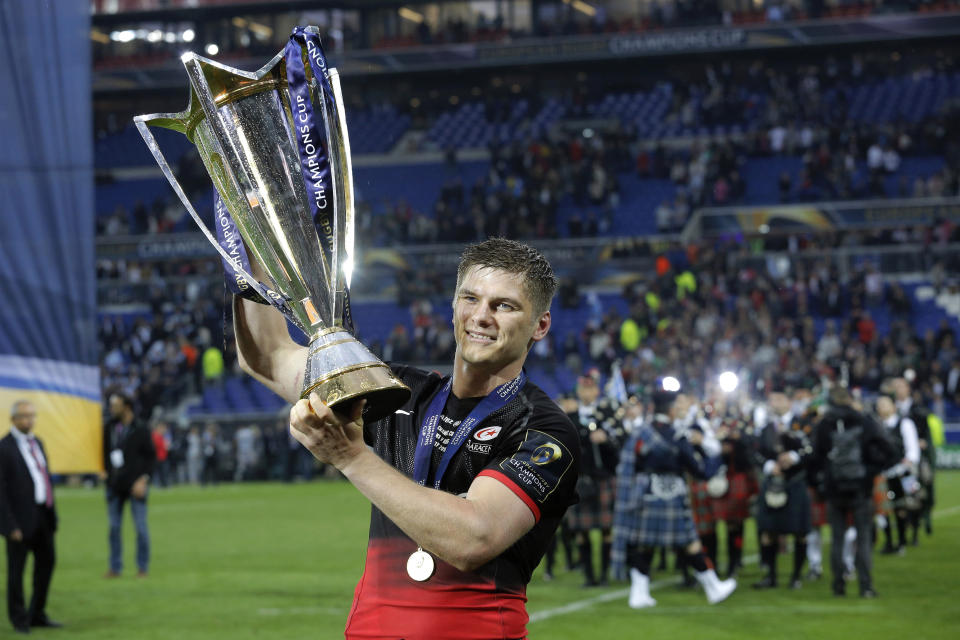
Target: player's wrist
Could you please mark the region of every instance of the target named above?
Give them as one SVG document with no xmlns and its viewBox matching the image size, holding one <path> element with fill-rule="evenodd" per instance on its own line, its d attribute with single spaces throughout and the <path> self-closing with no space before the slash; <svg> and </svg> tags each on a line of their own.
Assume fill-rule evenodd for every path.
<svg viewBox="0 0 960 640">
<path fill-rule="evenodd" d="M 332 465 L 346 477 L 350 479 L 352 475 L 362 472 L 363 468 L 370 463 L 370 457 L 377 458 L 369 448 L 364 445 L 355 450 L 345 454 L 330 462 Z"/>
</svg>

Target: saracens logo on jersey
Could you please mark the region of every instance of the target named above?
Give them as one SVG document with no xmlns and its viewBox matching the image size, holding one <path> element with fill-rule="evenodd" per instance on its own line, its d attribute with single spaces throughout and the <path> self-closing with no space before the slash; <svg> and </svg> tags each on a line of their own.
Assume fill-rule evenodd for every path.
<svg viewBox="0 0 960 640">
<path fill-rule="evenodd" d="M 495 438 L 500 434 L 502 427 L 500 426 L 491 426 L 480 429 L 473 434 L 474 439 L 482 442 L 491 440 Z"/>
</svg>

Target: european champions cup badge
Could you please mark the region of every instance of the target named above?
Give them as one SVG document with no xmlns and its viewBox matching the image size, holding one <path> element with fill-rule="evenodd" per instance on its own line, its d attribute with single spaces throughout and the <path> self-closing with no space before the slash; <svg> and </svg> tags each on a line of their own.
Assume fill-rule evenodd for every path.
<svg viewBox="0 0 960 640">
<path fill-rule="evenodd" d="M 316 27 L 296 27 L 286 47 L 255 73 L 233 68 L 189 52 L 181 57 L 190 81 L 189 107 L 181 112 L 136 116 L 135 124 L 174 191 L 223 260 L 228 286 L 234 294 L 274 306 L 310 339 L 301 398 L 315 392 L 330 407 L 364 397 L 367 401 L 363 419 L 371 422 L 392 413 L 407 401 L 411 391 L 354 336 L 349 290 L 354 264 L 354 194 L 349 140 L 338 71 L 327 64 Z M 216 234 L 206 227 L 179 183 L 149 127 L 168 128 L 182 133 L 196 146 L 215 188 Z M 267 272 L 269 283 L 261 282 L 251 275 L 250 256 Z"/>
</svg>

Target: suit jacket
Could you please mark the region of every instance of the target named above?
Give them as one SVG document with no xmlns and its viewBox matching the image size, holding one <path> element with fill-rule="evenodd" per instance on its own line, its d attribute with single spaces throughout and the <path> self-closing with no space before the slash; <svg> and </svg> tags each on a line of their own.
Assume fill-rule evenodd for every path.
<svg viewBox="0 0 960 640">
<path fill-rule="evenodd" d="M 142 475 L 152 473 L 156 459 L 156 455 L 150 432 L 139 420 L 134 419 L 132 423 L 124 428 L 119 438 L 115 437 L 117 422 L 108 423 L 105 427 L 104 441 L 104 461 L 107 474 L 107 485 L 119 496 L 129 496 L 133 484 Z M 111 452 L 115 447 L 123 452 L 123 466 L 114 468 Z"/>
<path fill-rule="evenodd" d="M 32 536 L 38 524 L 38 512 L 36 508 L 34 480 L 13 435 L 9 433 L 0 440 L 0 535 L 7 536 L 15 529 L 20 529 L 25 538 Z M 38 438 L 37 442 L 46 460 L 47 455 L 42 443 Z M 54 528 L 56 528 L 56 512 L 54 506 Z"/>
</svg>

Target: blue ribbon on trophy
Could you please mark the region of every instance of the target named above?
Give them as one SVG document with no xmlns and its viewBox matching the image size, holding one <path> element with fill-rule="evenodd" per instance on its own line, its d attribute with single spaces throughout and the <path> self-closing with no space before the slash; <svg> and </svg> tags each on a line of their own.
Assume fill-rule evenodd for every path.
<svg viewBox="0 0 960 640">
<path fill-rule="evenodd" d="M 253 285 L 249 284 L 243 276 L 241 271 L 251 272 L 250 262 L 240 234 L 232 217 L 215 187 L 213 190 L 215 223 L 217 240 L 223 249 L 231 256 L 231 261 L 220 255 L 225 273 L 225 283 L 231 293 L 260 304 L 271 304 L 282 312 L 287 310 L 287 305 L 282 295 L 256 281 Z"/>
<path fill-rule="evenodd" d="M 295 27 L 284 51 L 287 77 L 302 172 L 314 221 L 327 264 L 333 264 L 334 227 L 332 222 L 333 196 L 329 150 L 329 131 L 317 127 L 308 85 L 307 70 L 303 62 L 304 52 L 308 60 L 311 74 L 320 87 L 319 93 L 323 103 L 319 106 L 327 113 L 336 116 L 337 109 L 327 74 L 327 62 L 319 37 L 301 27 Z M 345 292 L 342 321 L 345 329 L 351 334 L 355 333 L 349 297 L 349 292 Z"/>
<path fill-rule="evenodd" d="M 232 260 L 228 260 L 221 255 L 221 260 L 225 273 L 225 284 L 231 293 L 261 304 L 269 304 L 267 300 L 248 284 L 237 267 L 249 273 L 251 270 L 248 256 L 240 234 L 233 219 L 218 192 L 213 188 L 215 227 L 217 240 Z"/>
</svg>

